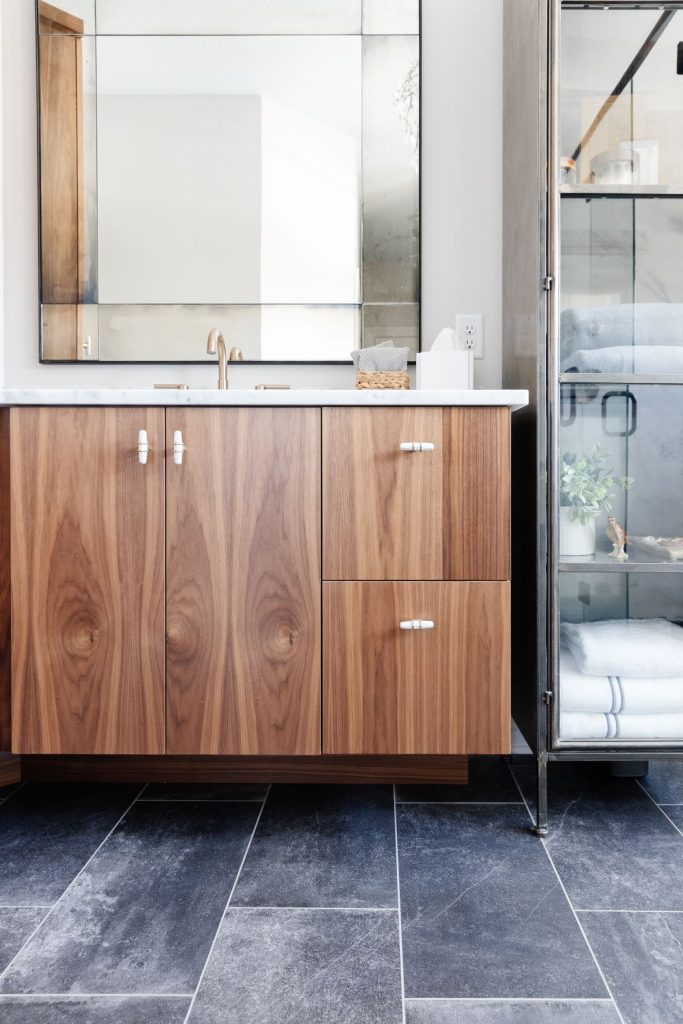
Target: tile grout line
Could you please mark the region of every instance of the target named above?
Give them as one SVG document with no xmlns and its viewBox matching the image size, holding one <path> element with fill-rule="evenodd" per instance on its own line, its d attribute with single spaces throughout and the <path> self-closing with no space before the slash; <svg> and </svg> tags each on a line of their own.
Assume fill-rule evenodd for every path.
<svg viewBox="0 0 683 1024">
<path fill-rule="evenodd" d="M 404 965 L 402 931 L 402 921 L 399 854 L 397 810 L 398 806 L 397 801 L 397 788 L 395 783 L 392 788 L 393 792 L 396 870 L 397 898 L 397 917 L 399 944 L 399 958 L 401 993 L 402 1024 L 406 1024 L 406 1006 Z"/>
<path fill-rule="evenodd" d="M 136 999 L 149 1000 L 191 999 L 193 993 L 147 993 L 135 992 L 113 993 L 79 993 L 70 992 L 66 993 L 0 993 L 0 1007 L 4 1001 L 11 1000 L 39 1001 L 46 1000 L 57 1000 L 69 1001 L 82 1000 L 127 999 L 132 1000 Z"/>
<path fill-rule="evenodd" d="M 316 911 L 314 912 L 328 911 L 338 913 L 360 914 L 365 913 L 377 913 L 394 914 L 398 912 L 398 907 L 350 907 L 328 906 L 297 906 L 284 904 L 278 905 L 231 905 L 229 909 L 234 912 L 254 912 L 266 910 L 270 911 L 287 912 L 293 911 L 300 912 Z"/>
<path fill-rule="evenodd" d="M 541 844 L 564 895 L 569 907 L 593 960 L 618 1017 L 622 1024 L 626 1023 L 591 944 L 575 909 L 546 844 L 546 840 L 539 838 Z M 521 787 L 514 773 L 512 774 L 526 808 L 530 820 L 533 826 L 534 819 Z"/>
<path fill-rule="evenodd" d="M 407 999 L 407 1002 L 475 1003 L 536 1003 L 543 1004 L 547 1003 L 558 1004 L 572 1003 L 581 1004 L 612 1004 L 612 1000 L 606 997 L 600 998 L 568 997 L 564 998 L 558 997 L 412 997 Z"/>
<path fill-rule="evenodd" d="M 137 797 L 136 797 L 134 802 L 139 802 L 147 789 L 148 789 L 150 784 L 149 782 L 145 782 L 143 785 L 141 790 Z"/>
<path fill-rule="evenodd" d="M 7 972 L 43 925 L 64 899 L 78 879 L 112 835 L 135 804 L 140 793 L 144 790 L 144 785 L 140 791 L 127 807 L 104 838 L 74 877 L 59 898 L 51 907 L 14 956 L 0 973 L 0 981 L 4 978 Z"/>
<path fill-rule="evenodd" d="M 227 902 L 219 922 L 203 967 L 199 977 L 186 1014 L 183 1020 L 183 1024 L 188 1024 L 202 982 L 213 952 L 226 914 L 229 908 L 240 877 L 251 847 L 273 785 L 269 785 L 264 799 L 261 805 L 252 831 L 229 894 Z"/>
<path fill-rule="evenodd" d="M 635 781 L 637 785 L 646 796 L 654 805 L 682 838 L 683 838 L 683 832 L 663 809 L 663 806 L 657 803 L 652 796 L 636 777 Z"/>
</svg>

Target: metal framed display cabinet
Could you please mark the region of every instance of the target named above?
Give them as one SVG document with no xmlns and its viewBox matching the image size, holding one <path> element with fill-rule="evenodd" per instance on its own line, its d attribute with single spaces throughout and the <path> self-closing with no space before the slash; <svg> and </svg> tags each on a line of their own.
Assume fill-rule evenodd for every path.
<svg viewBox="0 0 683 1024">
<path fill-rule="evenodd" d="M 683 531 L 683 19 L 683 3 L 555 0 L 505 0 L 504 283 L 504 384 L 530 389 L 531 405 L 518 415 L 513 432 L 513 715 L 538 762 L 537 834 L 547 834 L 547 770 L 549 761 L 641 761 L 683 755 Z"/>
</svg>

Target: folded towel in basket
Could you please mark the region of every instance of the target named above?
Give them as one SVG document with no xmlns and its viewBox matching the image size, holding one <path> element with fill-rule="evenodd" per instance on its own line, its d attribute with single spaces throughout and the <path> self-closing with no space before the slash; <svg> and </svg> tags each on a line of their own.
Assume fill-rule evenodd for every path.
<svg viewBox="0 0 683 1024">
<path fill-rule="evenodd" d="M 636 740 L 683 740 L 683 713 L 665 714 L 619 714 L 621 715 L 574 712 L 561 712 L 560 717 L 560 739 L 567 741 L 618 738 Z"/>
<path fill-rule="evenodd" d="M 656 678 L 683 675 L 683 628 L 663 619 L 625 619 L 578 623 L 561 623 L 561 641 L 572 652 L 579 671 L 592 676 L 621 676 L 630 679 Z"/>
<path fill-rule="evenodd" d="M 616 714 L 640 714 L 683 713 L 683 674 L 671 677 L 629 679 L 619 676 L 594 676 L 581 673 L 570 650 L 560 650 L 560 712 Z"/>
</svg>

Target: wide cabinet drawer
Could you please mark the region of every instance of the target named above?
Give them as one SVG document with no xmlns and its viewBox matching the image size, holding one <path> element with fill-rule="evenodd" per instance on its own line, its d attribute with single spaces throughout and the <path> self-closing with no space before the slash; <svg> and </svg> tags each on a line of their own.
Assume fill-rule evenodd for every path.
<svg viewBox="0 0 683 1024">
<path fill-rule="evenodd" d="M 508 582 L 326 582 L 323 586 L 323 751 L 329 754 L 502 754 L 510 751 L 510 590 Z"/>
<path fill-rule="evenodd" d="M 328 408 L 323 410 L 323 579 L 330 580 L 507 580 L 510 575 L 510 416 L 508 408 Z"/>
</svg>

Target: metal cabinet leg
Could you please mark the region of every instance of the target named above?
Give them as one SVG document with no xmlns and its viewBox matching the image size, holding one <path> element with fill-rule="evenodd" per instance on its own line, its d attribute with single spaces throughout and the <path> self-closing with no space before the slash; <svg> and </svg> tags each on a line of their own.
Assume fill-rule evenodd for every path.
<svg viewBox="0 0 683 1024">
<path fill-rule="evenodd" d="M 547 789 L 548 760 L 546 754 L 542 753 L 537 756 L 537 780 L 536 823 L 533 829 L 534 834 L 542 838 L 548 836 L 548 812 Z"/>
</svg>

